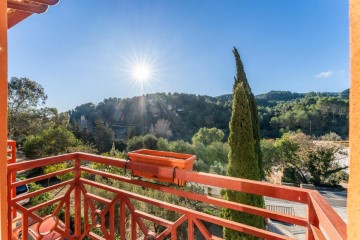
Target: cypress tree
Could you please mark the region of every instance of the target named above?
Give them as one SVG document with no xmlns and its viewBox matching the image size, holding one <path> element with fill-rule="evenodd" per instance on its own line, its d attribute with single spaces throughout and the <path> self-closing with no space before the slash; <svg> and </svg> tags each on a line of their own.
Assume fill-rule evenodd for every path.
<svg viewBox="0 0 360 240">
<path fill-rule="evenodd" d="M 254 141 L 252 124 L 250 106 L 245 89 L 244 83 L 238 83 L 233 94 L 232 116 L 230 122 L 229 150 L 229 161 L 227 171 L 227 175 L 230 176 L 239 177 L 254 180 L 260 180 L 260 173 L 255 155 L 254 146 Z M 262 217 L 228 209 L 223 209 L 223 216 L 227 219 L 264 229 L 264 220 Z M 225 199 L 232 201 L 259 207 L 264 207 L 264 201 L 262 196 L 244 193 L 230 190 L 226 190 L 224 196 Z M 224 227 L 224 238 L 229 240 L 246 239 L 258 239 L 256 238 Z"/>
<path fill-rule="evenodd" d="M 260 137 L 261 139 L 260 133 L 258 113 L 258 110 L 256 100 L 254 95 L 252 92 L 245 73 L 243 64 L 241 60 L 240 55 L 237 49 L 234 47 L 233 51 L 236 63 L 236 75 L 233 88 L 234 90 L 239 83 L 243 83 L 244 85 L 246 96 L 249 102 L 250 109 L 252 122 L 253 134 L 254 138 L 255 156 L 257 160 L 260 172 L 260 176 L 262 180 L 264 177 L 264 173 L 262 161 L 262 156 L 260 142 Z"/>
</svg>

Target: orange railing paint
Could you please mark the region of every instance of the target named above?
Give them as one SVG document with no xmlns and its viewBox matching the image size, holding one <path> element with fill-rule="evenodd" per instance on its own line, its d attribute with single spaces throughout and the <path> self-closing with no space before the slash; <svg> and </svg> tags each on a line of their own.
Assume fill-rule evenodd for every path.
<svg viewBox="0 0 360 240">
<path fill-rule="evenodd" d="M 88 164 L 82 164 L 91 162 L 104 164 L 108 166 L 126 169 L 130 171 L 143 171 L 149 174 L 157 173 L 159 177 L 173 177 L 174 168 L 156 166 L 143 163 L 133 162 L 85 153 L 73 153 L 64 155 L 17 163 L 8 163 L 8 174 L 15 174 L 19 171 L 64 162 L 72 162 L 72 166 L 64 170 L 27 179 L 20 182 L 14 182 L 10 184 L 9 189 L 13 189 L 17 186 L 72 172 L 74 173 L 74 179 L 67 180 L 19 197 L 11 197 L 9 201 L 9 211 L 16 209 L 22 216 L 23 232 L 27 232 L 29 217 L 40 222 L 44 219 L 37 215 L 35 211 L 56 203 L 58 204 L 53 213 L 56 216 L 63 208 L 65 228 L 56 227 L 56 232 L 69 239 L 82 239 L 86 236 L 96 239 L 113 239 L 117 234 L 124 240 L 127 233 L 131 233 L 131 239 L 137 239 L 138 234 L 155 237 L 155 239 L 162 239 L 170 235 L 172 239 L 176 239 L 177 228 L 182 224 L 187 222 L 188 239 L 194 239 L 194 232 L 195 226 L 206 239 L 220 239 L 211 234 L 204 224 L 204 221 L 229 228 L 266 239 L 290 239 L 288 237 L 228 220 L 215 216 L 130 192 L 90 180 L 82 177 L 82 173 L 84 173 L 131 184 L 201 202 L 223 208 L 227 208 L 306 227 L 307 231 L 307 239 L 323 239 L 325 235 L 332 239 L 346 239 L 346 225 L 343 221 L 328 204 L 317 191 L 278 185 L 205 173 L 176 169 L 175 177 L 181 180 L 249 193 L 272 197 L 302 203 L 308 205 L 308 213 L 306 218 L 284 214 L 197 193 L 190 192 L 175 186 L 168 186 L 102 171 L 90 168 Z M 56 189 L 61 189 L 66 186 L 68 187 L 62 195 L 33 207 L 26 208 L 16 203 L 22 199 L 38 195 Z M 134 201 L 141 202 L 179 213 L 179 218 L 175 221 L 170 221 L 136 209 Z M 112 199 L 105 198 L 87 191 L 89 186 L 109 192 L 113 195 Z M 145 220 L 162 226 L 166 229 L 156 234 L 147 228 Z M 71 206 L 75 217 L 74 232 L 71 236 L 70 227 L 70 216 Z M 103 238 L 91 230 L 96 227 L 103 232 Z M 104 209 L 97 209 L 94 201 L 104 204 Z M 120 229 L 115 231 L 115 218 L 119 219 Z M 126 227 L 126 210 L 130 215 L 128 221 L 130 226 Z M 116 205 L 120 208 L 118 215 L 114 214 Z M 10 213 L 8 221 L 13 222 L 13 217 Z M 81 223 L 82 219 L 84 224 L 82 229 Z M 11 225 L 8 232 L 12 232 Z"/>
<path fill-rule="evenodd" d="M 130 152 L 129 151 L 128 155 L 131 161 L 155 165 L 156 166 L 170 167 L 174 169 L 174 171 L 177 169 L 181 169 L 192 170 L 194 162 L 196 159 L 195 155 L 179 153 L 169 152 L 155 150 L 143 149 L 134 151 Z M 164 182 L 170 182 L 180 185 L 178 186 L 182 186 L 186 183 L 184 181 L 177 179 L 173 176 L 169 178 L 164 177 L 160 177 L 156 174 L 150 174 L 146 172 L 142 171 L 133 171 L 132 174 L 136 176 L 139 176 L 151 179 L 155 179 Z"/>
</svg>

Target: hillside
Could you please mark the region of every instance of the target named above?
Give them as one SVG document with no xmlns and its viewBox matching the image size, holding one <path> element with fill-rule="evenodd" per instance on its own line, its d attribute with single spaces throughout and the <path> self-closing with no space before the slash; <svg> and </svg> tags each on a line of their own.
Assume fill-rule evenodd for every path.
<svg viewBox="0 0 360 240">
<path fill-rule="evenodd" d="M 180 93 L 156 93 L 137 97 L 123 99 L 119 98 L 109 98 L 96 105 L 92 103 L 82 104 L 69 112 L 71 125 L 76 131 L 86 131 L 88 135 L 94 131 L 96 119 L 101 120 L 114 132 L 116 139 L 126 139 L 134 135 L 140 135 L 148 133 L 151 127 L 155 125 L 158 120 L 165 119 L 170 122 L 170 126 L 174 139 L 190 140 L 200 127 L 216 127 L 228 134 L 228 125 L 231 114 L 231 94 L 214 97 Z M 348 136 L 348 90 L 337 93 L 295 93 L 287 91 L 274 91 L 256 96 L 259 110 L 262 137 L 280 137 L 282 132 L 289 130 L 295 131 L 299 129 L 308 134 L 318 136 L 331 131 L 335 132 L 344 138 Z"/>
</svg>

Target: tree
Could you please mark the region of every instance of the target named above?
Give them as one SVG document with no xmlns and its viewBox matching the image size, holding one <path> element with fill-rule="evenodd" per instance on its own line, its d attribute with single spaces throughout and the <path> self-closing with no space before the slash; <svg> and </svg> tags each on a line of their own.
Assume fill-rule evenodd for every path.
<svg viewBox="0 0 360 240">
<path fill-rule="evenodd" d="M 170 123 L 168 120 L 164 119 L 160 119 L 154 124 L 156 125 L 151 125 L 150 131 L 149 132 L 155 136 L 158 137 L 160 137 L 168 139 L 172 137 L 172 132 L 170 128 Z"/>
<path fill-rule="evenodd" d="M 306 176 L 306 167 L 305 169 L 307 159 L 307 155 L 311 150 L 312 144 L 310 138 L 301 132 L 295 133 L 293 132 L 283 133 L 283 136 L 275 141 L 275 146 L 279 154 L 279 159 L 284 169 L 285 168 L 289 168 L 285 171 L 291 172 L 294 177 L 293 181 L 298 185 L 298 181 L 296 181 L 297 175 L 301 176 L 300 182 L 304 183 L 308 183 Z"/>
<path fill-rule="evenodd" d="M 39 111 L 37 107 L 45 103 L 47 96 L 42 86 L 34 81 L 27 78 L 20 78 L 12 77 L 8 85 L 8 129 L 9 137 L 17 141 L 21 140 L 30 133 L 34 133 L 34 123 L 37 123 L 40 118 Z"/>
<path fill-rule="evenodd" d="M 144 148 L 146 149 L 157 150 L 158 148 L 157 143 L 158 145 L 158 137 L 157 139 L 154 135 L 148 134 L 144 136 L 136 136 L 132 138 L 128 141 L 127 150 L 128 151 L 132 151 Z"/>
<path fill-rule="evenodd" d="M 236 63 L 236 76 L 234 84 L 235 89 L 239 83 L 242 83 L 245 91 L 246 98 L 247 98 L 250 110 L 250 117 L 252 122 L 252 126 L 254 142 L 254 148 L 256 160 L 258 162 L 258 166 L 260 173 L 260 177 L 263 178 L 264 174 L 262 163 L 262 156 L 260 142 L 261 137 L 260 133 L 258 111 L 256 100 L 254 95 L 252 92 L 245 73 L 243 64 L 240 57 L 238 50 L 234 47 L 233 51 Z"/>
<path fill-rule="evenodd" d="M 95 122 L 95 129 L 94 136 L 95 144 L 97 148 L 100 153 L 106 152 L 110 150 L 112 146 L 114 139 L 114 134 L 113 130 L 106 125 L 100 118 L 97 118 Z"/>
<path fill-rule="evenodd" d="M 215 142 L 205 147 L 207 148 L 206 149 L 206 159 L 205 157 L 206 162 L 210 167 L 209 172 L 222 175 L 226 175 L 226 169 L 228 161 L 228 157 L 229 147 L 227 143 L 219 142 Z"/>
<path fill-rule="evenodd" d="M 263 156 L 263 168 L 266 175 L 267 176 L 269 176 L 272 172 L 274 167 L 278 167 L 280 165 L 279 162 L 279 157 L 278 152 L 274 144 L 275 144 L 275 141 L 272 139 L 264 139 L 262 140 L 261 141 L 261 149 Z"/>
<path fill-rule="evenodd" d="M 337 134 L 333 132 L 329 132 L 331 133 L 328 133 L 320 137 L 320 140 L 325 141 L 340 141 L 342 140 L 340 136 Z"/>
<path fill-rule="evenodd" d="M 8 87 L 8 103 L 10 112 L 16 117 L 19 112 L 25 111 L 31 108 L 36 108 L 40 104 L 44 104 L 47 99 L 47 96 L 42 86 L 34 81 L 27 78 L 19 78 L 13 77 L 10 81 Z"/>
<path fill-rule="evenodd" d="M 311 140 L 310 137 L 301 132 L 290 132 L 285 134 L 274 142 L 267 141 L 269 145 L 273 144 L 273 146 L 262 144 L 264 155 L 265 162 L 270 168 L 274 166 L 280 166 L 284 171 L 283 181 L 290 182 L 297 184 L 310 182 L 316 185 L 334 185 L 339 183 L 344 177 L 344 170 L 348 168 L 347 166 L 340 164 L 339 157 L 344 157 L 348 154 L 342 151 L 343 147 L 339 144 L 328 142 L 320 142 Z M 271 159 L 278 159 L 275 161 L 271 162 Z"/>
<path fill-rule="evenodd" d="M 230 176 L 243 178 L 260 181 L 260 174 L 259 165 L 255 156 L 255 151 L 251 112 L 248 99 L 245 90 L 244 83 L 238 83 L 234 91 L 233 97 L 232 114 L 229 126 L 230 128 L 230 135 L 228 140 L 229 144 L 229 161 L 227 169 L 227 175 Z M 261 196 L 229 190 L 225 190 L 224 198 L 228 200 L 259 207 L 264 207 L 264 198 Z M 261 217 L 228 209 L 224 209 L 223 213 L 225 218 L 231 220 L 243 223 L 260 228 L 264 228 L 264 219 Z M 257 239 L 255 238 L 224 227 L 224 238 L 227 239 Z"/>
<path fill-rule="evenodd" d="M 68 130 L 61 127 L 45 130 L 38 135 L 31 135 L 25 138 L 25 141 L 23 146 L 23 150 L 25 155 L 30 158 L 38 158 L 56 155 L 71 152 L 75 150 L 75 147 L 83 146 L 83 143 L 74 136 L 73 133 Z M 89 147 L 83 147 L 82 150 L 88 149 L 89 150 L 92 148 L 88 146 Z"/>
<path fill-rule="evenodd" d="M 319 143 L 314 145 L 313 150 L 308 153 L 307 168 L 311 176 L 310 182 L 317 186 L 320 185 L 337 185 L 344 177 L 341 172 L 349 167 L 341 164 L 340 164 L 336 156 L 339 154 L 348 155 L 341 152 L 342 146 L 338 144 L 330 143 Z"/>
<path fill-rule="evenodd" d="M 209 128 L 203 127 L 205 128 L 200 128 L 198 132 L 193 136 L 192 141 L 194 143 L 201 143 L 205 145 L 209 145 L 215 142 L 221 142 L 224 137 L 224 133 L 222 130 L 215 128 Z"/>
</svg>

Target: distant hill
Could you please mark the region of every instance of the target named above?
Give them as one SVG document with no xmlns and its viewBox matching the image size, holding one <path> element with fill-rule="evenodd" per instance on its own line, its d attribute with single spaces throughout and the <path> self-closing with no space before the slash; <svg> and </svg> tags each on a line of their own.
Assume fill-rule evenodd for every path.
<svg viewBox="0 0 360 240">
<path fill-rule="evenodd" d="M 315 92 L 303 93 L 299 93 L 288 91 L 271 91 L 267 93 L 261 94 L 255 96 L 258 101 L 259 102 L 266 101 L 264 102 L 275 101 L 288 101 L 296 99 L 305 97 L 306 95 L 311 96 L 332 97 L 349 98 L 349 89 L 347 89 L 341 92 Z M 232 98 L 231 94 L 225 94 L 227 95 L 222 95 L 217 98 L 227 101 L 232 99 L 230 98 Z"/>
<path fill-rule="evenodd" d="M 155 93 L 136 97 L 123 99 L 119 98 L 107 98 L 98 104 L 88 103 L 79 106 L 69 112 L 72 129 L 86 130 L 91 134 L 95 128 L 95 120 L 100 119 L 114 132 L 117 139 L 126 139 L 131 135 L 140 135 L 148 133 L 150 128 L 160 119 L 169 120 L 174 139 L 190 140 L 200 127 L 216 127 L 228 134 L 228 125 L 231 114 L 231 94 L 214 97 L 180 93 Z M 295 131 L 300 129 L 306 133 L 317 136 L 333 131 L 346 139 L 348 134 L 348 105 L 349 89 L 336 93 L 323 92 L 297 93 L 286 91 L 273 91 L 256 96 L 259 112 L 261 132 L 263 137 L 280 137 L 282 132 L 290 130 Z"/>
</svg>

